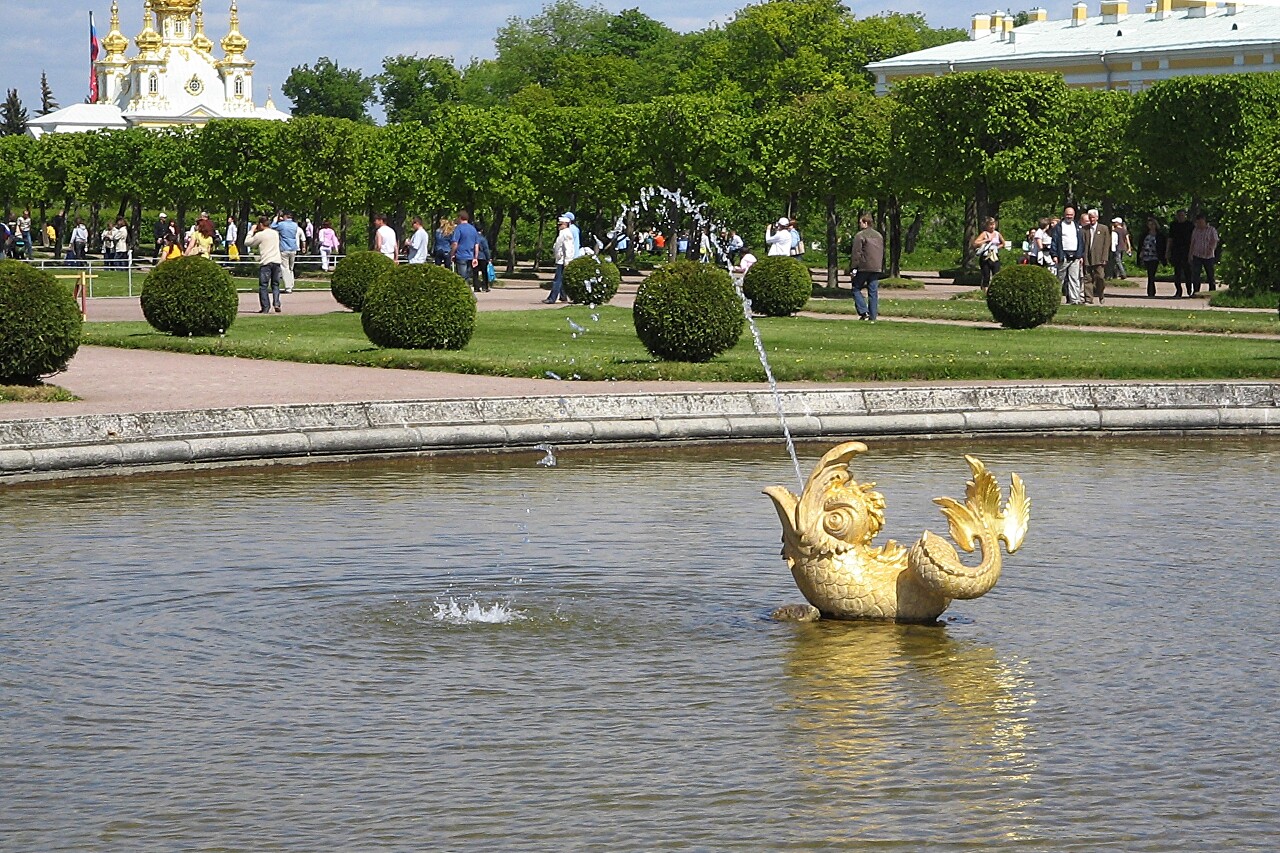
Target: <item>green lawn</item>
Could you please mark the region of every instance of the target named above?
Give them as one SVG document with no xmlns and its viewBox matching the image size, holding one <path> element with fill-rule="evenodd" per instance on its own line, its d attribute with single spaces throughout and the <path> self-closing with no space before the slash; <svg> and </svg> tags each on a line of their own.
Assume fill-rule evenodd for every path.
<svg viewBox="0 0 1280 853">
<path fill-rule="evenodd" d="M 1094 306 L 1064 306 L 1060 307 L 1052 322 L 1052 326 L 1087 326 L 1169 331 L 1186 331 L 1228 334 L 1280 334 L 1280 319 L 1274 314 L 1258 312 L 1170 308 L 1141 308 Z M 880 299 L 879 314 L 887 319 L 892 317 L 992 322 L 992 318 L 982 299 L 927 300 Z M 851 299 L 811 300 L 805 310 L 818 313 L 839 314 L 857 314 Z"/>
<path fill-rule="evenodd" d="M 761 319 L 761 332 L 777 378 L 786 381 L 1021 379 L 1158 379 L 1271 378 L 1280 376 L 1280 342 L 1205 336 L 1125 335 L 1046 328 L 1024 331 L 923 324 L 880 323 L 804 318 Z M 761 381 L 764 377 L 748 332 L 732 351 L 705 365 L 659 362 L 650 357 L 636 338 L 629 309 L 606 307 L 595 311 L 576 307 L 552 311 L 483 312 L 478 316 L 476 332 L 469 346 L 459 353 L 376 349 L 363 335 L 358 315 L 343 313 L 314 316 L 240 316 L 225 338 L 174 338 L 153 332 L 144 322 L 86 324 L 84 343 L 292 361 L 362 365 L 522 377 L 543 377 L 552 372 L 561 378 L 734 381 Z"/>
</svg>

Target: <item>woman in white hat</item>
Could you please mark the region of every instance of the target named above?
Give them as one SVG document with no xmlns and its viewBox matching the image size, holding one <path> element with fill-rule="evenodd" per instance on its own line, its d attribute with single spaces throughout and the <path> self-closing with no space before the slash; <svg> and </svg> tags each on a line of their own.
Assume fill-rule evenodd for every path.
<svg viewBox="0 0 1280 853">
<path fill-rule="evenodd" d="M 776 224 L 767 226 L 766 230 L 765 241 L 768 247 L 767 256 L 787 256 L 791 254 L 792 241 L 790 229 L 790 220 L 786 217 L 781 217 Z"/>
</svg>

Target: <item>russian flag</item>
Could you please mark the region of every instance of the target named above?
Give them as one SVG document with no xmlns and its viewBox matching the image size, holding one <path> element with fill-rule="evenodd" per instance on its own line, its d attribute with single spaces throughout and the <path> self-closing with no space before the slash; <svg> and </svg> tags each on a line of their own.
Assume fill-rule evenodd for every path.
<svg viewBox="0 0 1280 853">
<path fill-rule="evenodd" d="M 100 54 L 100 46 L 92 11 L 89 11 L 90 48 L 91 70 L 89 93 L 89 103 L 97 103 L 99 99 L 99 88 L 96 73 L 96 63 Z"/>
</svg>

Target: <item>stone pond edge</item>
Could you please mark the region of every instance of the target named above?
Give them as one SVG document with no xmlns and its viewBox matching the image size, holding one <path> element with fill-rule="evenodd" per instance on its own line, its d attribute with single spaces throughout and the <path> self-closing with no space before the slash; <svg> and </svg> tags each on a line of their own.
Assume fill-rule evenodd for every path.
<svg viewBox="0 0 1280 853">
<path fill-rule="evenodd" d="M 300 461 L 372 454 L 407 454 L 528 449 L 544 443 L 559 447 L 647 443 L 777 439 L 780 435 L 774 396 L 768 391 L 733 390 L 678 393 L 523 397 L 256 406 L 238 408 L 72 416 L 0 422 L 0 482 L 121 473 L 147 468 L 262 461 Z M 1280 433 L 1280 381 L 1211 382 L 1087 383 L 1078 382 L 1016 385 L 961 385 L 788 390 L 779 393 L 793 435 L 801 439 L 898 437 L 1043 436 L 1100 433 Z"/>
</svg>

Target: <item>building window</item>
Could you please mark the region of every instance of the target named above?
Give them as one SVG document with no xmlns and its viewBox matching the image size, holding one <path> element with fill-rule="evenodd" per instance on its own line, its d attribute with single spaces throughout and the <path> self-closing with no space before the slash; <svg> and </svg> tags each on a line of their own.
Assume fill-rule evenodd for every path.
<svg viewBox="0 0 1280 853">
<path fill-rule="evenodd" d="M 185 36 L 185 23 L 179 21 L 174 24 L 175 32 L 176 36 L 181 38 Z"/>
<path fill-rule="evenodd" d="M 234 93 L 237 98 L 242 98 L 244 95 L 244 81 L 243 77 L 237 76 L 234 83 Z"/>
<path fill-rule="evenodd" d="M 194 75 L 187 83 L 186 88 L 189 93 L 194 96 L 200 95 L 204 88 L 203 84 L 198 75 Z"/>
<path fill-rule="evenodd" d="M 148 87 L 149 94 L 154 95 L 158 94 L 159 90 L 159 83 L 158 76 L 154 73 L 149 76 Z"/>
</svg>

